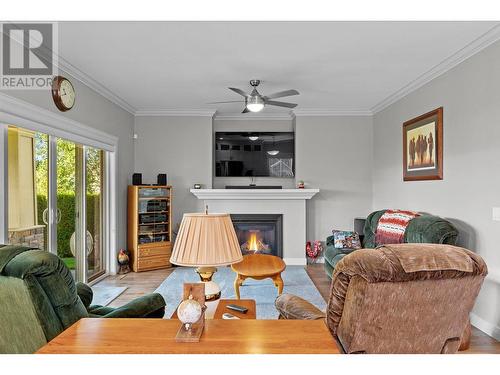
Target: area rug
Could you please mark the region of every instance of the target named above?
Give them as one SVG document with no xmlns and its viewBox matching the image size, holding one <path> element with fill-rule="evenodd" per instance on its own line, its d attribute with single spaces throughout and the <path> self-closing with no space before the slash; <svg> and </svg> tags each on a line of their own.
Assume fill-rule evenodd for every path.
<svg viewBox="0 0 500 375">
<path fill-rule="evenodd" d="M 279 315 L 273 304 L 277 296 L 277 289 L 274 285 L 271 279 L 260 280 L 246 279 L 240 289 L 240 295 L 242 299 L 252 299 L 256 300 L 257 319 L 277 319 Z M 326 304 L 319 292 L 307 274 L 303 266 L 288 266 L 282 274 L 282 278 L 284 282 L 284 289 L 283 293 L 288 293 L 297 295 L 316 305 L 320 309 L 325 310 Z M 193 268 L 179 267 L 174 270 L 162 283 L 155 291 L 163 296 L 166 302 L 166 310 L 165 317 L 168 318 L 173 314 L 181 299 L 182 295 L 182 284 L 188 282 L 199 282 L 199 278 Z M 236 299 L 233 285 L 236 275 L 230 267 L 220 267 L 214 277 L 214 281 L 218 283 L 222 291 L 222 298 L 227 299 Z"/>
<path fill-rule="evenodd" d="M 97 305 L 106 306 L 110 303 L 127 289 L 127 287 L 102 286 L 101 286 L 92 286 L 93 296 L 92 305 Z"/>
</svg>

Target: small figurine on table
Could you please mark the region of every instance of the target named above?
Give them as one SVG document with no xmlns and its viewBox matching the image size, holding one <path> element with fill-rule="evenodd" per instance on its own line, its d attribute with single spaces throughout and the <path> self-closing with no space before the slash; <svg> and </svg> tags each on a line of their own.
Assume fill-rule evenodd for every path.
<svg viewBox="0 0 500 375">
<path fill-rule="evenodd" d="M 125 274 L 130 272 L 129 259 L 129 257 L 127 253 L 124 249 L 120 249 L 118 256 L 118 260 L 119 268 L 118 274 Z"/>
</svg>

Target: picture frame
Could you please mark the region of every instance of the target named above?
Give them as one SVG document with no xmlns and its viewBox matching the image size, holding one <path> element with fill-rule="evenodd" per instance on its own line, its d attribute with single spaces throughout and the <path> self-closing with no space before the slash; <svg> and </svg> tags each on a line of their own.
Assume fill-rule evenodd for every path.
<svg viewBox="0 0 500 375">
<path fill-rule="evenodd" d="M 443 106 L 439 108 L 407 121 L 403 123 L 403 180 L 408 181 L 431 180 L 443 180 Z"/>
</svg>

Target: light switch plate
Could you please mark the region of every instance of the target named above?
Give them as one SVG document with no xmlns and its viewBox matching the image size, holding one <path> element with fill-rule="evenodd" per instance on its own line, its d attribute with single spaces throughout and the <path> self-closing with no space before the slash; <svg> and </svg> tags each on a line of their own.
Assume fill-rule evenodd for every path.
<svg viewBox="0 0 500 375">
<path fill-rule="evenodd" d="M 493 207 L 492 212 L 492 219 L 495 221 L 500 221 L 500 207 Z"/>
</svg>

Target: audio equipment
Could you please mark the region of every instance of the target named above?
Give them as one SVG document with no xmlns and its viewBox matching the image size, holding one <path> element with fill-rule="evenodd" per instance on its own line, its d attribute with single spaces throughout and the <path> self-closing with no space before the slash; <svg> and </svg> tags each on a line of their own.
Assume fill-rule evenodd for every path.
<svg viewBox="0 0 500 375">
<path fill-rule="evenodd" d="M 134 173 L 132 177 L 132 184 L 135 185 L 142 185 L 142 174 L 140 173 Z"/>
<path fill-rule="evenodd" d="M 163 186 L 167 185 L 167 174 L 158 174 L 157 179 L 157 185 Z"/>
</svg>

